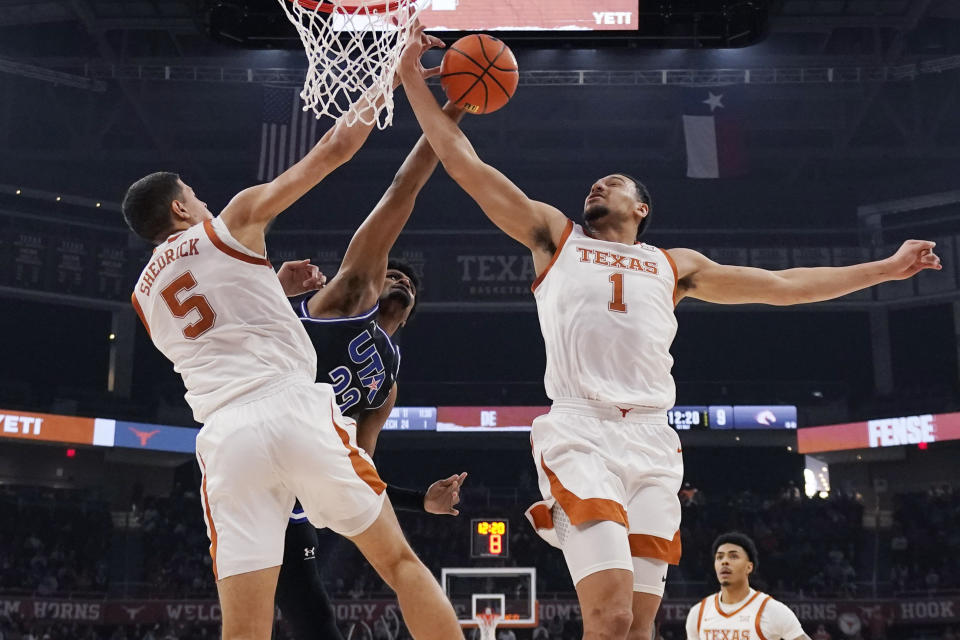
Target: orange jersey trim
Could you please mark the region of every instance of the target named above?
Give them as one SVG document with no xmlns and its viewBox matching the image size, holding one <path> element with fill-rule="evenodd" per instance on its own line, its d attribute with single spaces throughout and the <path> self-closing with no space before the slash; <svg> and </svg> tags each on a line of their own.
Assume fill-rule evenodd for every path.
<svg viewBox="0 0 960 640">
<path fill-rule="evenodd" d="M 183 231 L 173 234 L 164 241 L 164 244 L 169 244 L 173 242 L 182 235 Z M 153 253 L 155 253 L 162 247 L 159 244 L 153 248 Z"/>
<path fill-rule="evenodd" d="M 628 527 L 628 520 L 626 511 L 621 504 L 613 500 L 602 498 L 592 498 L 582 499 L 564 487 L 557 477 L 547 466 L 541 455 L 541 465 L 548 477 L 551 489 L 551 493 L 564 510 L 574 526 L 593 521 L 609 521 L 616 522 Z"/>
<path fill-rule="evenodd" d="M 211 220 L 207 220 L 203 224 L 206 234 L 214 246 L 229 256 L 250 264 L 272 267 L 271 263 L 267 259 L 248 255 L 241 252 L 227 245 L 217 234 L 213 228 Z"/>
<path fill-rule="evenodd" d="M 374 466 L 360 455 L 359 450 L 351 444 L 348 432 L 333 421 L 332 423 L 335 429 L 348 452 L 351 463 L 358 476 L 378 495 L 382 494 L 385 490 L 387 485 L 382 480 L 379 476 Z"/>
<path fill-rule="evenodd" d="M 741 607 L 729 613 L 724 613 L 720 606 L 720 593 L 718 592 L 715 596 L 715 608 L 720 615 L 727 618 L 733 617 L 749 605 L 758 597 L 763 594 L 759 592 L 755 592 L 753 596 L 746 601 Z"/>
<path fill-rule="evenodd" d="M 708 598 L 704 598 L 700 604 L 700 610 L 698 615 L 697 624 L 697 632 L 699 633 L 701 629 L 702 621 L 706 605 Z"/>
<path fill-rule="evenodd" d="M 534 526 L 536 530 L 547 529 L 554 529 L 554 523 L 551 510 L 544 504 L 536 504 L 530 508 L 530 516 L 533 521 Z"/>
<path fill-rule="evenodd" d="M 568 219 L 564 230 L 562 234 L 556 250 L 553 255 L 550 261 L 544 270 L 535 280 L 531 286 L 531 291 L 535 292 L 537 288 L 546 276 L 549 271 L 558 259 L 563 248 L 573 228 L 573 221 Z"/>
<path fill-rule="evenodd" d="M 659 559 L 673 565 L 678 565 L 682 554 L 681 532 L 677 531 L 671 540 L 647 534 L 629 534 L 628 539 L 632 557 Z"/>
<path fill-rule="evenodd" d="M 211 543 L 209 548 L 212 561 L 212 567 L 215 581 L 219 580 L 217 568 L 217 553 L 218 537 L 212 515 L 207 490 L 207 480 L 205 466 L 202 457 L 198 455 L 202 468 L 203 476 L 201 488 L 203 497 L 204 510 L 207 522 L 209 526 Z"/>
<path fill-rule="evenodd" d="M 678 305 L 677 294 L 679 279 L 678 270 L 675 262 L 667 250 L 661 249 L 660 250 L 663 254 L 670 265 L 674 275 L 674 285 L 672 297 L 674 306 Z"/>
<path fill-rule="evenodd" d="M 150 328 L 146 320 L 141 306 L 136 296 L 135 292 L 131 294 L 131 301 L 133 307 L 140 319 L 148 335 L 151 336 Z"/>
<path fill-rule="evenodd" d="M 761 604 L 758 610 L 755 622 L 755 627 L 759 640 L 767 640 L 761 630 L 761 618 L 764 610 L 767 604 L 771 598 L 771 596 L 767 596 Z"/>
</svg>

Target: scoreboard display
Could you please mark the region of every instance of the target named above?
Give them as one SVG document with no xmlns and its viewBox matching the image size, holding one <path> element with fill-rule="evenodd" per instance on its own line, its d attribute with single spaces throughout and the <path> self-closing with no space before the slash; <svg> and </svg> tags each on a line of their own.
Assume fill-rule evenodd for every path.
<svg viewBox="0 0 960 640">
<path fill-rule="evenodd" d="M 682 406 L 678 405 L 669 410 L 667 414 L 669 425 L 678 430 L 723 429 L 797 429 L 797 407 L 792 405 L 740 405 Z"/>
<path fill-rule="evenodd" d="M 471 558 L 509 558 L 509 521 L 504 519 L 472 519 L 471 524 Z"/>
<path fill-rule="evenodd" d="M 592 31 L 613 30 L 636 31 L 639 25 L 638 0 L 605 0 L 602 6 L 581 0 L 526 0 L 522 2 L 490 2 L 486 0 L 435 0 L 420 14 L 420 19 L 428 30 L 493 31 L 501 30 L 518 31 Z"/>
</svg>

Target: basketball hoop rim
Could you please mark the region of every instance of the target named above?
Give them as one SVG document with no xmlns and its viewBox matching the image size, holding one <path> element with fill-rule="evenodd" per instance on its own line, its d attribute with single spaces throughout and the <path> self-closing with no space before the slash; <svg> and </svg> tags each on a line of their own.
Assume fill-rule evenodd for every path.
<svg viewBox="0 0 960 640">
<path fill-rule="evenodd" d="M 367 5 L 362 3 L 349 1 L 340 3 L 342 8 L 349 11 L 359 9 L 363 9 L 369 13 L 375 13 L 394 12 L 401 8 L 409 5 L 412 0 L 390 0 L 382 3 Z M 337 8 L 330 0 L 286 0 L 292 4 L 297 4 L 307 10 L 330 14 Z"/>
</svg>

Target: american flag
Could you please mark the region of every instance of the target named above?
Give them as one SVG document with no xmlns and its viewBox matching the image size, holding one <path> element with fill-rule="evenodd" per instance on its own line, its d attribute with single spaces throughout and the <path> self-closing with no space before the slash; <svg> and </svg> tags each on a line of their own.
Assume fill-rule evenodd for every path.
<svg viewBox="0 0 960 640">
<path fill-rule="evenodd" d="M 312 147 L 317 139 L 317 120 L 311 112 L 302 110 L 302 103 L 297 88 L 264 86 L 263 93 L 261 140 L 257 179 L 262 182 L 272 180 L 304 156 Z"/>
</svg>

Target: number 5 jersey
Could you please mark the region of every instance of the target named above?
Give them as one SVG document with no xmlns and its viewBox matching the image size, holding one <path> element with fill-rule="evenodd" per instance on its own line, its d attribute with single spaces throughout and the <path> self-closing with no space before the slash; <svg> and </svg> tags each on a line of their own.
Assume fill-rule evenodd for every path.
<svg viewBox="0 0 960 640">
<path fill-rule="evenodd" d="M 268 260 L 245 247 L 231 235 L 219 216 L 173 235 L 155 249 L 151 259 L 141 273 L 132 296 L 132 303 L 157 348 L 169 359 L 182 377 L 187 390 L 185 397 L 198 422 L 204 422 L 211 413 L 228 404 L 243 401 L 245 397 L 262 396 L 272 388 L 278 389 L 294 380 L 312 383 L 316 377 L 316 355 L 308 335 L 290 305 Z"/>
</svg>

